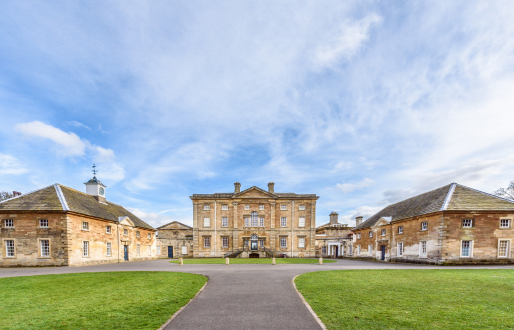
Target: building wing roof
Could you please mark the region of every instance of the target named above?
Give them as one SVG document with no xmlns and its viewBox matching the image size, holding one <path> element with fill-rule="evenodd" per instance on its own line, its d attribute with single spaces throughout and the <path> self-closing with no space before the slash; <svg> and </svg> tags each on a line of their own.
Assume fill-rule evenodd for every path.
<svg viewBox="0 0 514 330">
<path fill-rule="evenodd" d="M 285 193 L 270 193 L 265 190 L 255 186 L 250 187 L 238 193 L 225 193 L 203 194 L 194 194 L 189 198 L 194 199 L 199 199 L 206 198 L 211 199 L 236 198 L 252 190 L 257 190 L 264 194 L 268 195 L 272 198 L 294 198 L 317 199 L 320 197 L 315 194 L 307 194 Z"/>
<path fill-rule="evenodd" d="M 405 200 L 388 206 L 377 213 L 353 229 L 359 229 L 373 227 L 382 217 L 391 217 L 391 221 L 399 220 L 446 210 L 475 210 L 479 211 L 498 210 L 503 210 L 514 211 L 514 202 L 467 187 L 454 183 L 442 187 Z"/>
<path fill-rule="evenodd" d="M 140 227 L 150 229 L 155 229 L 121 206 L 110 202 L 103 203 L 99 202 L 92 196 L 79 191 L 59 184 L 56 184 L 27 194 L 4 201 L 0 203 L 0 210 L 23 211 L 69 211 L 117 222 L 119 218 L 126 216 L 130 218 L 136 227 Z"/>
</svg>

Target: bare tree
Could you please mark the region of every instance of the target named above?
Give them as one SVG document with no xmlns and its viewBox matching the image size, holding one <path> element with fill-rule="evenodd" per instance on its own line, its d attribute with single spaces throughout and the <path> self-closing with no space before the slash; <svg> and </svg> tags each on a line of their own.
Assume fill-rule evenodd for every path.
<svg viewBox="0 0 514 330">
<path fill-rule="evenodd" d="M 506 189 L 504 188 L 500 188 L 494 192 L 494 194 L 500 197 L 514 201 L 514 181 L 511 181 L 509 185 Z"/>
<path fill-rule="evenodd" d="M 1 192 L 0 193 L 0 201 L 7 200 L 5 199 L 13 198 L 14 196 L 13 194 L 3 191 Z"/>
</svg>

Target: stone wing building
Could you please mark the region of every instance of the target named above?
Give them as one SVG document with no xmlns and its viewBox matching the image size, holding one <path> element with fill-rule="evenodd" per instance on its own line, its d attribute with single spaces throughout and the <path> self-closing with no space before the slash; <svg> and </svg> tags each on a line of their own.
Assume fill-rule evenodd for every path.
<svg viewBox="0 0 514 330">
<path fill-rule="evenodd" d="M 352 228 L 345 224 L 340 224 L 338 221 L 338 213 L 333 212 L 329 215 L 330 219 L 330 222 L 316 228 L 316 256 L 333 258 L 344 257 L 352 254 Z"/>
<path fill-rule="evenodd" d="M 109 263 L 156 258 L 155 229 L 119 205 L 110 202 L 105 199 L 105 186 L 95 177 L 86 183 L 87 194 L 59 184 L 52 185 L 24 195 L 0 202 L 0 266 L 78 266 L 102 263 Z"/>
<path fill-rule="evenodd" d="M 240 183 L 236 182 L 234 192 L 230 193 L 194 194 L 190 197 L 193 203 L 193 257 L 220 257 L 227 256 L 254 257 L 281 256 L 285 255 L 289 257 L 315 257 L 315 224 L 316 202 L 319 197 L 314 194 L 274 193 L 274 183 L 270 182 L 267 191 L 254 186 L 242 191 Z"/>
<path fill-rule="evenodd" d="M 157 239 L 157 256 L 160 258 L 193 257 L 193 228 L 177 221 L 172 222 L 157 228 L 158 232 Z"/>
<path fill-rule="evenodd" d="M 402 262 L 462 264 L 479 263 L 514 263 L 512 242 L 514 238 L 513 220 L 514 216 L 514 202 L 454 183 L 388 206 L 362 223 L 358 220 L 357 225 L 353 230 L 353 257 Z"/>
</svg>

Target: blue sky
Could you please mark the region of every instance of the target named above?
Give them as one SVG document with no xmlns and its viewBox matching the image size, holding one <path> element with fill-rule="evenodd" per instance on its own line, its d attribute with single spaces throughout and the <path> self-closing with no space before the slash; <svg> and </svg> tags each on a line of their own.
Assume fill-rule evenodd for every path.
<svg viewBox="0 0 514 330">
<path fill-rule="evenodd" d="M 154 227 L 175 220 L 192 225 L 191 193 L 233 192 L 233 182 L 240 181 L 243 189 L 255 185 L 266 189 L 268 181 L 274 181 L 277 192 L 318 193 L 317 224 L 326 223 L 330 212 L 338 211 L 342 223 L 354 224 L 355 215 L 369 216 L 390 203 L 454 182 L 491 192 L 514 179 L 514 22 L 512 1 L 449 1 L 445 2 L 413 1 L 182 1 L 119 1 L 55 2 L 3 1 L 0 8 L 0 114 L 0 190 L 28 192 L 57 182 L 85 192 L 84 182 L 91 178 L 91 163 L 98 165 L 98 178 L 107 185 L 107 199 L 127 207 Z"/>
</svg>

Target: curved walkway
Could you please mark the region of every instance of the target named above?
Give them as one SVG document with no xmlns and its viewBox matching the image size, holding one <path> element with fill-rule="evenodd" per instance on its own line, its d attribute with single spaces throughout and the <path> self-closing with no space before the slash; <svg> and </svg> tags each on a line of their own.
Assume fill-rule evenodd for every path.
<svg viewBox="0 0 514 330">
<path fill-rule="evenodd" d="M 185 308 L 176 317 L 165 329 L 217 329 L 221 328 L 236 329 L 320 329 L 319 325 L 310 313 L 295 290 L 292 281 L 295 276 L 303 273 L 322 270 L 365 269 L 383 269 L 486 268 L 507 268 L 514 269 L 514 265 L 506 266 L 477 266 L 441 267 L 426 265 L 384 263 L 349 260 L 340 260 L 336 263 L 320 265 L 316 264 L 284 264 L 274 265 L 260 264 L 238 265 L 186 265 L 170 264 L 168 259 L 78 267 L 26 268 L 0 268 L 0 277 L 24 276 L 86 272 L 125 271 L 175 271 L 201 274 L 209 277 L 209 282 L 203 291 Z"/>
</svg>

